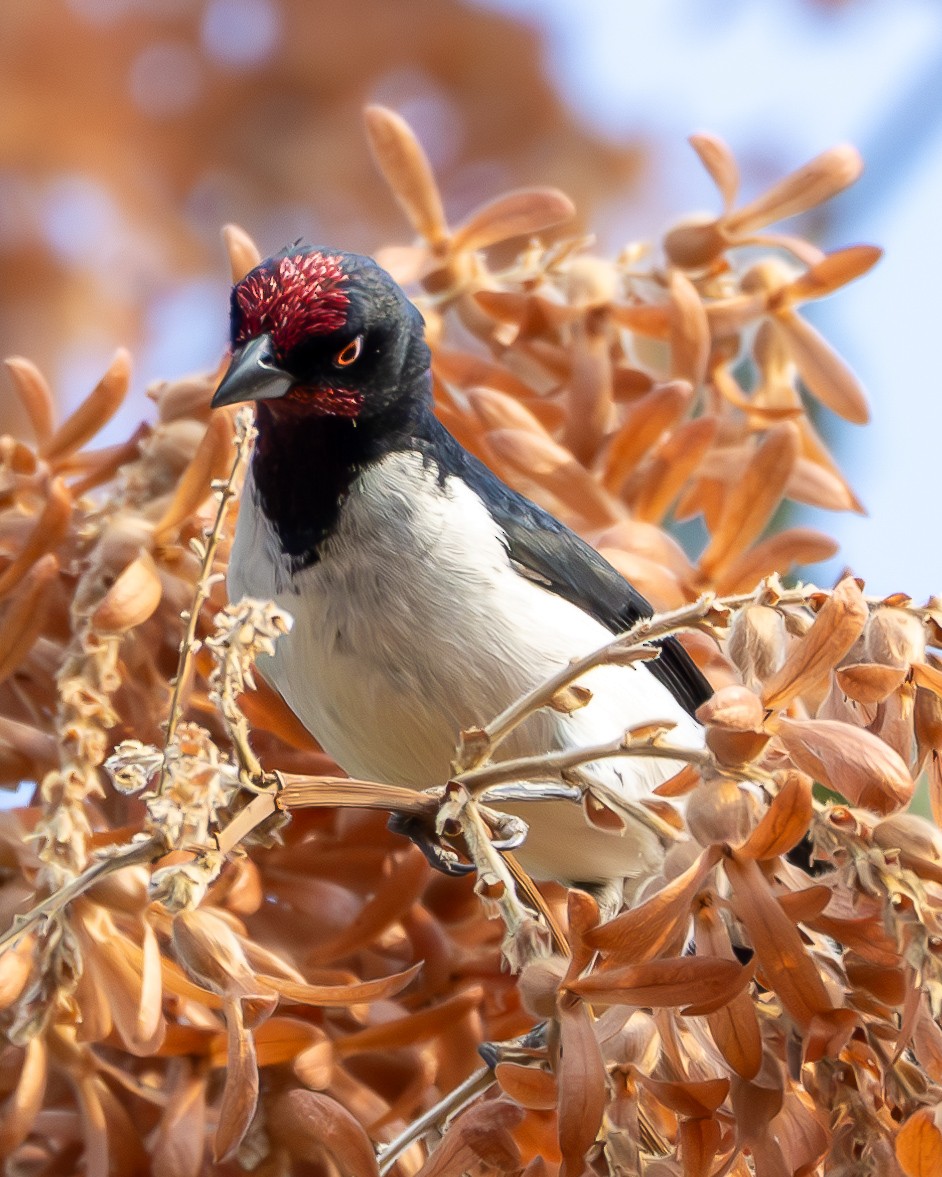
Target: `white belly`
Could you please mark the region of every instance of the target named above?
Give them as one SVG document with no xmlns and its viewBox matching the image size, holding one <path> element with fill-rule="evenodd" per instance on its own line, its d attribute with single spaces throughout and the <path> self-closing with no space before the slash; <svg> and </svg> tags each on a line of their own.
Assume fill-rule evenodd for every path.
<svg viewBox="0 0 942 1177">
<path fill-rule="evenodd" d="M 258 511 L 241 511 L 229 571 L 229 595 L 274 599 L 295 617 L 295 626 L 260 668 L 319 742 L 349 774 L 416 789 L 446 783 L 460 730 L 485 723 L 508 704 L 573 659 L 610 641 L 609 631 L 578 608 L 515 571 L 479 497 L 455 478 L 440 486 L 435 472 L 415 453 L 392 455 L 355 482 L 318 562 L 290 577 L 278 575 L 284 564 L 271 529 Z M 703 742 L 699 727 L 646 668 L 598 668 L 582 681 L 594 693 L 589 705 L 569 716 L 546 710 L 531 718 L 498 750 L 501 758 L 607 741 L 640 722 L 667 720 L 679 724 L 672 738 L 693 747 Z M 660 854 L 653 835 L 645 828 L 620 838 L 588 827 L 577 805 L 524 803 L 511 807 L 530 822 L 533 833 L 522 859 L 536 874 L 588 881 L 651 872 Z M 590 774 L 626 800 L 638 800 L 680 767 L 672 762 L 623 758 L 590 766 Z"/>
</svg>

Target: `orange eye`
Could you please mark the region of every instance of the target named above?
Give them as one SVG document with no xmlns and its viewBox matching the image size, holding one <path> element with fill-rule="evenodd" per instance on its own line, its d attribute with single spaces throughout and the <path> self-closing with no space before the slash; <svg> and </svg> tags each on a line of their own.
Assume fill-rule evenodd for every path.
<svg viewBox="0 0 942 1177">
<path fill-rule="evenodd" d="M 335 356 L 333 360 L 334 364 L 339 367 L 347 367 L 354 363 L 360 355 L 362 350 L 362 336 L 358 335 L 340 350 Z"/>
</svg>

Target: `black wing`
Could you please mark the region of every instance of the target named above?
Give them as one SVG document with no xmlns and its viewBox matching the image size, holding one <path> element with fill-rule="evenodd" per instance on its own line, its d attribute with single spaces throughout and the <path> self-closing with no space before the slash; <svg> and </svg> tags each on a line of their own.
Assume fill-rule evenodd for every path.
<svg viewBox="0 0 942 1177">
<path fill-rule="evenodd" d="M 653 608 L 612 565 L 593 548 L 553 516 L 507 486 L 468 452 L 438 423 L 430 448 L 441 467 L 442 477 L 452 473 L 462 478 L 480 495 L 505 534 L 510 559 L 526 574 L 591 615 L 614 634 L 630 628 L 637 620 L 652 616 Z M 654 644 L 660 647 L 660 656 L 646 666 L 691 715 L 712 695 L 712 688 L 679 642 L 672 636 Z"/>
</svg>

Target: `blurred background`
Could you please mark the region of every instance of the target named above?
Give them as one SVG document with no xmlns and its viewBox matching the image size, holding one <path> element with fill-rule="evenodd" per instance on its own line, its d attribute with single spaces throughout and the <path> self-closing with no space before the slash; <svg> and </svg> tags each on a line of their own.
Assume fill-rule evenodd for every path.
<svg viewBox="0 0 942 1177">
<path fill-rule="evenodd" d="M 554 184 L 569 192 L 604 253 L 659 236 L 680 215 L 717 207 L 716 194 L 685 140 L 690 131 L 709 130 L 728 140 L 741 163 L 746 197 L 837 141 L 854 141 L 869 164 L 862 181 L 802 229 L 827 248 L 869 240 L 887 248 L 878 270 L 809 314 L 862 375 L 873 402 L 873 424 L 866 429 L 821 422 L 870 514 L 837 519 L 808 509 L 801 519 L 840 537 L 841 560 L 812 573 L 823 584 L 848 564 L 877 592 L 905 590 L 920 598 L 942 589 L 936 527 L 938 272 L 942 263 L 942 7 L 937 0 L 635 0 L 343 0 L 2 0 L 0 30 L 0 354 L 28 354 L 50 376 L 65 407 L 82 399 L 120 343 L 134 350 L 136 396 L 110 428 L 121 439 L 148 408 L 142 394 L 150 381 L 215 366 L 226 341 L 228 272 L 218 232 L 226 220 L 244 225 L 266 253 L 299 236 L 360 251 L 407 240 L 407 228 L 370 162 L 359 114 L 368 100 L 393 106 L 412 124 L 430 154 L 452 218 L 514 185 Z M 0 431 L 20 425 L 8 390 L 0 400 Z"/>
</svg>

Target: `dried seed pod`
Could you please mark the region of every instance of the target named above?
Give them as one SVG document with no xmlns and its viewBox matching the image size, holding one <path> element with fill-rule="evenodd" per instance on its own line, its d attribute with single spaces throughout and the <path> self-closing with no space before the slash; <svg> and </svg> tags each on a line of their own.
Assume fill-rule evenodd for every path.
<svg viewBox="0 0 942 1177">
<path fill-rule="evenodd" d="M 602 259 L 580 255 L 571 260 L 565 270 L 566 294 L 568 303 L 583 310 L 605 306 L 613 301 L 617 294 L 620 281 L 619 272 L 615 265 Z"/>
<path fill-rule="evenodd" d="M 162 586 L 156 565 L 148 552 L 144 552 L 123 570 L 91 615 L 91 624 L 99 633 L 122 633 L 143 623 L 155 612 L 161 600 Z"/>
<path fill-rule="evenodd" d="M 715 219 L 704 216 L 697 218 L 692 217 L 684 220 L 666 233 L 663 242 L 664 253 L 672 264 L 686 270 L 700 270 L 709 268 L 728 246 L 728 241 Z"/>
<path fill-rule="evenodd" d="M 926 639 L 925 627 L 919 617 L 903 609 L 883 606 L 872 611 L 863 635 L 867 661 L 908 670 L 913 663 L 925 661 Z"/>
<path fill-rule="evenodd" d="M 642 1010 L 633 1010 L 629 1016 L 611 1036 L 603 1039 L 606 1057 L 622 1066 L 635 1066 L 646 1073 L 652 1070 L 657 1062 L 662 1048 L 662 1044 L 655 1021 L 650 1014 Z"/>
<path fill-rule="evenodd" d="M 761 818 L 762 806 L 753 788 L 728 778 L 715 778 L 704 782 L 689 796 L 685 814 L 687 826 L 691 834 L 702 847 L 724 843 L 738 846 L 746 840 Z"/>
<path fill-rule="evenodd" d="M 925 819 L 913 813 L 897 813 L 880 821 L 874 826 L 872 836 L 875 843 L 882 848 L 902 850 L 910 854 L 937 864 L 942 864 L 942 831 Z"/>
<path fill-rule="evenodd" d="M 753 689 L 759 686 L 779 670 L 784 660 L 787 642 L 784 621 L 779 611 L 764 605 L 748 605 L 734 613 L 727 642 L 727 652 L 741 673 L 746 684 Z"/>
<path fill-rule="evenodd" d="M 165 423 L 181 418 L 185 418 L 208 421 L 211 413 L 210 404 L 215 386 L 218 382 L 214 374 L 210 376 L 196 376 L 169 382 L 161 382 L 148 388 L 148 395 L 157 402 L 159 421 Z"/>
<path fill-rule="evenodd" d="M 567 971 L 567 962 L 563 957 L 552 956 L 530 961 L 523 967 L 518 983 L 521 1003 L 535 1018 L 548 1018 L 555 1017 L 559 987 Z"/>
</svg>

